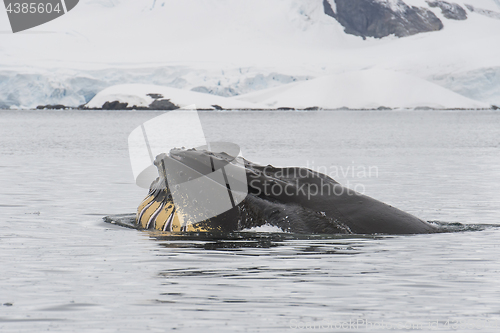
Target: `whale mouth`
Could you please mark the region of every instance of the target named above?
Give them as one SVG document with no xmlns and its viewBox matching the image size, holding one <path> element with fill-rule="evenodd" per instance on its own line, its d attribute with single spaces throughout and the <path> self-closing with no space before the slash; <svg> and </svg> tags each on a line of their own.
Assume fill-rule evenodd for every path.
<svg viewBox="0 0 500 333">
<path fill-rule="evenodd" d="M 246 170 L 243 160 L 237 158 L 241 153 L 238 145 L 231 143 L 220 142 L 191 149 L 173 149 L 167 154 L 159 154 L 153 163 L 158 169 L 159 180 L 156 185 L 168 189 L 171 200 L 179 217 L 184 225 L 190 225 L 209 220 L 235 208 L 245 199 L 248 193 Z"/>
</svg>

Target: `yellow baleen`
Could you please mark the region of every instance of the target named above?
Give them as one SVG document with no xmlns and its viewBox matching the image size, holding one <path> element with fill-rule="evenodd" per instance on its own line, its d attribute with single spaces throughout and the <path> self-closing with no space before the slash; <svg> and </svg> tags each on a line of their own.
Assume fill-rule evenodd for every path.
<svg viewBox="0 0 500 333">
<path fill-rule="evenodd" d="M 207 232 L 211 230 L 205 226 L 194 224 L 189 224 L 184 222 L 181 214 L 176 209 L 171 196 L 162 190 L 157 190 L 155 191 L 151 191 L 139 206 L 137 211 L 136 220 L 140 228 L 170 232 Z"/>
</svg>

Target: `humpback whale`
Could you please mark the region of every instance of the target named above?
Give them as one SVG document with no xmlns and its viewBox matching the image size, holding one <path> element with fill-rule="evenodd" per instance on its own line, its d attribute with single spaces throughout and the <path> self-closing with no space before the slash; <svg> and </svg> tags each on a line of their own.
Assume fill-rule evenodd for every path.
<svg viewBox="0 0 500 333">
<path fill-rule="evenodd" d="M 158 177 L 150 186 L 149 193 L 137 209 L 136 222 L 137 228 L 170 232 L 231 232 L 264 225 L 276 226 L 287 232 L 310 234 L 418 234 L 439 232 L 436 227 L 412 215 L 365 195 L 356 192 L 343 186 L 328 176 L 303 167 L 278 167 L 258 165 L 240 157 L 236 157 L 223 152 L 211 151 L 205 146 L 200 149 L 173 149 L 167 154 L 158 155 L 153 163 L 158 168 Z M 207 168 L 212 170 L 231 165 L 244 171 L 246 182 L 228 177 L 224 172 L 228 193 L 232 204 L 231 208 L 208 218 L 200 217 L 190 221 L 197 212 L 184 207 L 196 205 L 196 201 L 189 198 L 173 196 L 174 188 L 187 179 L 197 178 L 196 173 L 200 175 L 207 174 Z M 166 168 L 173 163 L 179 165 L 186 170 L 179 172 L 181 179 L 177 183 L 167 179 Z M 238 197 L 238 191 L 231 191 L 229 184 L 245 194 Z M 185 206 L 182 200 L 190 201 Z"/>
</svg>

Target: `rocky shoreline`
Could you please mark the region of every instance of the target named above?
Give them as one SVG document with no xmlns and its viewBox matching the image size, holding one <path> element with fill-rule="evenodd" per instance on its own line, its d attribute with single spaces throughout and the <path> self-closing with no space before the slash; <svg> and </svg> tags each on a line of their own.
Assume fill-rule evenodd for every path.
<svg viewBox="0 0 500 333">
<path fill-rule="evenodd" d="M 275 108 L 233 109 L 225 109 L 215 105 L 213 109 L 201 108 L 196 109 L 199 111 L 232 111 L 236 110 L 243 111 L 393 111 L 402 110 L 425 111 L 435 111 L 470 110 L 500 110 L 500 106 L 493 105 L 489 108 L 433 108 L 425 106 L 410 108 L 394 108 L 381 106 L 377 108 L 350 108 L 346 107 L 330 109 L 315 107 L 302 108 L 282 107 Z M 128 103 L 122 103 L 118 101 L 114 101 L 105 103 L 102 108 L 89 108 L 82 105 L 77 107 L 67 106 L 59 104 L 55 105 L 41 105 L 37 106 L 36 110 L 74 110 L 93 111 L 97 110 L 108 111 L 159 111 L 168 111 L 180 109 L 179 107 L 173 108 L 168 108 L 140 107 L 133 106 L 128 108 Z"/>
</svg>

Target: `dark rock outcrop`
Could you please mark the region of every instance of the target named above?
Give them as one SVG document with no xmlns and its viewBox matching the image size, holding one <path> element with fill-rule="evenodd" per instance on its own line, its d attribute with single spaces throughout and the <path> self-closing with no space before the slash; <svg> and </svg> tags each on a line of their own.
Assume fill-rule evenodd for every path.
<svg viewBox="0 0 500 333">
<path fill-rule="evenodd" d="M 336 17 L 336 15 L 331 5 L 330 1 L 335 1 L 333 0 L 323 0 L 324 12 L 327 15 L 332 17 Z"/>
<path fill-rule="evenodd" d="M 149 96 L 154 99 L 159 99 L 163 98 L 163 95 L 162 94 L 154 93 L 150 93 L 146 95 Z"/>
<path fill-rule="evenodd" d="M 179 106 L 176 105 L 171 102 L 170 103 L 170 99 L 156 99 L 150 104 L 148 108 L 150 109 L 157 110 L 172 110 L 179 109 Z"/>
<path fill-rule="evenodd" d="M 467 14 L 465 10 L 459 5 L 455 3 L 450 3 L 443 1 L 438 0 L 434 1 L 428 0 L 427 2 L 430 7 L 436 7 L 440 8 L 444 17 L 448 19 L 461 20 L 466 20 L 467 18 Z"/>
<path fill-rule="evenodd" d="M 37 109 L 47 109 L 52 110 L 65 109 L 69 109 L 70 107 L 60 104 L 56 104 L 52 105 L 48 104 L 49 105 L 41 105 L 37 106 Z"/>
<path fill-rule="evenodd" d="M 443 25 L 441 21 L 433 12 L 428 9 L 413 6 L 409 6 L 401 0 L 389 2 L 372 0 L 324 0 L 323 2 L 325 14 L 334 17 L 338 22 L 344 26 L 346 33 L 351 34 L 365 38 L 370 37 L 380 38 L 392 35 L 399 37 L 404 37 L 424 32 L 437 31 L 442 29 Z M 335 3 L 336 10 L 334 11 L 331 5 L 332 1 Z"/>
<path fill-rule="evenodd" d="M 126 102 L 121 102 L 117 100 L 113 101 L 108 101 L 103 104 L 101 108 L 96 109 L 109 110 L 174 110 L 179 109 L 179 106 L 173 103 L 168 99 L 163 98 L 163 95 L 154 93 L 146 94 L 154 99 L 150 105 L 146 107 L 142 106 L 130 105 Z M 82 109 L 90 109 L 84 105 L 83 105 L 79 107 Z"/>
<path fill-rule="evenodd" d="M 102 109 L 105 110 L 123 110 L 127 109 L 128 103 L 122 103 L 118 101 L 115 101 L 111 102 L 107 101 L 102 105 Z"/>
</svg>

